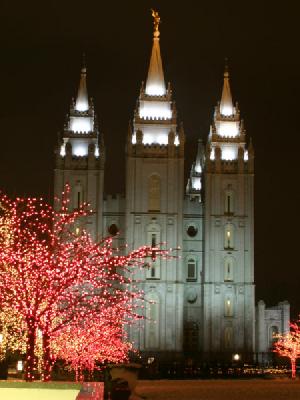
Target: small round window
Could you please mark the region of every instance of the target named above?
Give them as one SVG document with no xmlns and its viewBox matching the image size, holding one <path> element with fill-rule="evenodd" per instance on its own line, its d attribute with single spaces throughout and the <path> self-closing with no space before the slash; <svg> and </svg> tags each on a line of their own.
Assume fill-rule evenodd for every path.
<svg viewBox="0 0 300 400">
<path fill-rule="evenodd" d="M 116 224 L 112 224 L 108 227 L 108 231 L 110 235 L 114 236 L 118 234 L 119 233 L 119 229 L 117 225 Z"/>
<path fill-rule="evenodd" d="M 198 230 L 194 225 L 190 225 L 187 229 L 187 234 L 191 237 L 195 237 L 197 235 L 198 231 Z"/>
</svg>

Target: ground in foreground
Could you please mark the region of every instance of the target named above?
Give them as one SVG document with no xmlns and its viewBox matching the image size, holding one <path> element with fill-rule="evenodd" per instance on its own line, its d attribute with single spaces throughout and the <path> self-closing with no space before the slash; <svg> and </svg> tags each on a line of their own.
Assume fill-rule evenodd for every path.
<svg viewBox="0 0 300 400">
<path fill-rule="evenodd" d="M 5 400 L 72 400 L 76 399 L 77 395 L 79 392 L 81 385 L 73 383 L 66 383 L 57 382 L 59 383 L 51 382 L 47 383 L 35 382 L 31 382 L 33 383 L 18 381 L 20 382 L 4 381 L 0 383 L 0 400 Z"/>
<path fill-rule="evenodd" d="M 220 400 L 224 399 L 233 400 L 291 400 L 300 399 L 300 380 L 293 381 L 287 379 L 265 380 L 203 380 L 191 381 L 185 380 L 173 381 L 169 380 L 153 381 L 139 381 L 136 391 L 140 396 L 145 396 L 147 400 Z"/>
</svg>

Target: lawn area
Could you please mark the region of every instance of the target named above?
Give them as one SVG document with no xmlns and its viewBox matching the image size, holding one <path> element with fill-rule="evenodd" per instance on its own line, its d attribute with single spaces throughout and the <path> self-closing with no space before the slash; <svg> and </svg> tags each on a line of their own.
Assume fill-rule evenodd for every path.
<svg viewBox="0 0 300 400">
<path fill-rule="evenodd" d="M 185 380 L 173 381 L 169 380 L 153 381 L 139 381 L 135 392 L 141 396 L 145 396 L 147 400 L 239 400 L 293 400 L 300 399 L 300 380 L 293 381 L 289 380 L 265 380 L 203 380 L 191 381 Z"/>
<path fill-rule="evenodd" d="M 19 400 L 75 400 L 78 393 L 79 393 L 81 386 L 80 384 L 72 383 L 59 383 L 53 382 L 47 383 L 35 382 L 31 383 L 23 382 L 6 382 L 0 382 L 0 399 Z"/>
</svg>

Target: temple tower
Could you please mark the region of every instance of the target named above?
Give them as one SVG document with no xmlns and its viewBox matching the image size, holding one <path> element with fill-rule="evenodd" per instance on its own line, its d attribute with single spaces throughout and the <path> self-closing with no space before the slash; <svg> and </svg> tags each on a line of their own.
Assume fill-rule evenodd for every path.
<svg viewBox="0 0 300 400">
<path fill-rule="evenodd" d="M 254 350 L 255 299 L 254 294 L 254 219 L 253 210 L 254 202 L 253 183 L 254 177 L 253 162 L 254 156 L 252 144 L 246 145 L 246 135 L 237 104 L 233 105 L 229 81 L 228 67 L 224 74 L 224 82 L 221 100 L 215 110 L 213 122 L 208 139 L 204 172 L 205 195 L 204 200 L 204 233 L 205 251 L 202 281 L 203 310 L 202 329 L 202 351 L 208 356 L 213 354 L 220 359 L 220 353 L 228 359 L 234 354 L 238 354 L 244 358 L 251 357 Z"/>
<path fill-rule="evenodd" d="M 67 116 L 65 125 L 56 150 L 55 180 L 54 183 L 54 193 L 56 197 L 60 197 L 66 183 L 70 184 L 71 190 L 71 207 L 74 209 L 78 208 L 83 202 L 88 202 L 93 212 L 85 221 L 85 226 L 96 240 L 102 236 L 103 187 L 104 175 L 104 147 L 102 138 L 99 134 L 97 121 L 92 100 L 88 98 L 86 79 L 86 66 L 82 65 L 78 93 L 76 99 L 72 99 L 69 113 Z M 80 229 L 79 225 L 76 229 Z"/>
<path fill-rule="evenodd" d="M 183 128 L 178 129 L 175 104 L 172 99 L 172 93 L 170 84 L 166 88 L 160 50 L 159 15 L 153 10 L 154 24 L 154 34 L 152 51 L 146 84 L 142 85 L 135 112 L 128 134 L 126 164 L 126 242 L 131 250 L 147 243 L 154 248 L 165 242 L 167 247 L 175 247 L 182 246 L 182 225 L 184 186 L 184 137 Z M 129 336 L 139 350 L 146 352 L 157 353 L 180 351 L 182 347 L 184 277 L 180 258 L 169 261 L 158 258 L 150 263 L 149 268 L 138 272 L 136 277 L 139 282 L 140 288 L 144 290 L 147 302 L 143 314 L 148 318 L 141 322 L 141 330 L 134 326 Z"/>
</svg>

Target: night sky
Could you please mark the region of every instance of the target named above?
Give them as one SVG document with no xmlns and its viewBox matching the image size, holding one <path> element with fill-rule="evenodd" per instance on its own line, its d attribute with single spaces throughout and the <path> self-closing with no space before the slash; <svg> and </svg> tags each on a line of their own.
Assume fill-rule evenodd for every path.
<svg viewBox="0 0 300 400">
<path fill-rule="evenodd" d="M 291 301 L 293 318 L 300 312 L 299 213 L 299 140 L 300 78 L 299 11 L 296 0 L 281 2 L 280 8 L 270 1 L 191 1 L 177 2 L 169 0 L 157 1 L 142 0 L 118 1 L 13 1 L 2 0 L 0 11 L 0 125 L 1 129 L 0 166 L 0 187 L 11 194 L 42 195 L 51 200 L 53 187 L 54 149 L 57 139 L 57 132 L 62 129 L 72 96 L 76 95 L 81 63 L 81 53 L 86 52 L 89 95 L 93 97 L 101 131 L 106 145 L 106 193 L 124 192 L 124 151 L 128 122 L 132 117 L 141 82 L 146 78 L 152 43 L 152 22 L 150 7 L 158 8 L 161 16 L 161 48 L 166 80 L 171 81 L 179 114 L 179 120 L 183 121 L 186 134 L 186 172 L 195 158 L 197 137 L 206 139 L 212 119 L 213 108 L 220 97 L 225 56 L 229 58 L 232 93 L 239 104 L 248 135 L 252 136 L 256 155 L 255 200 L 255 263 L 256 299 L 264 299 L 269 306 L 285 299 Z"/>
</svg>

